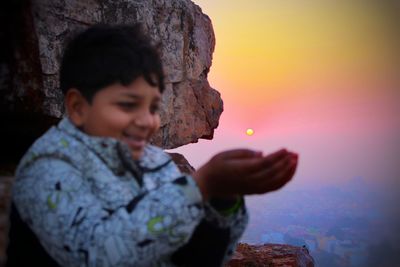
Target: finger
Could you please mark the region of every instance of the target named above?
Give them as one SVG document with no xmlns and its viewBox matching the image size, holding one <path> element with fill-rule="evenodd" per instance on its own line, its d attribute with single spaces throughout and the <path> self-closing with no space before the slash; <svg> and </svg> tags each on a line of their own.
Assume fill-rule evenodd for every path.
<svg viewBox="0 0 400 267">
<path fill-rule="evenodd" d="M 291 161 L 287 167 L 276 175 L 273 179 L 267 180 L 264 186 L 268 191 L 266 192 L 275 191 L 281 188 L 290 181 L 293 177 L 297 168 L 297 159 L 295 158 L 291 160 Z"/>
<path fill-rule="evenodd" d="M 282 158 L 278 159 L 278 161 L 273 163 L 272 165 L 266 168 L 264 168 L 253 176 L 253 179 L 257 181 L 258 182 L 262 182 L 266 180 L 264 179 L 272 180 L 276 178 L 273 178 L 283 171 L 288 170 L 286 169 L 290 166 L 291 160 L 293 156 L 289 154 L 287 154 Z"/>
<path fill-rule="evenodd" d="M 245 161 L 238 163 L 238 165 L 242 164 L 241 169 L 245 171 L 250 174 L 257 172 L 270 170 L 274 171 L 279 168 L 285 164 L 283 161 L 287 158 L 291 157 L 293 155 L 286 150 L 287 149 L 282 149 L 267 156 L 263 158 L 255 159 L 251 161 Z"/>
<path fill-rule="evenodd" d="M 248 149 L 233 149 L 235 150 L 230 150 L 219 153 L 219 154 L 217 155 L 223 159 L 238 159 L 249 158 L 258 157 L 262 155 L 262 152 Z"/>
<path fill-rule="evenodd" d="M 247 168 L 247 172 L 240 175 L 239 176 L 245 177 L 239 189 L 242 190 L 241 194 L 260 194 L 269 191 L 265 189 L 266 180 L 274 180 L 276 175 L 278 175 L 282 170 L 286 170 L 291 161 L 292 156 L 288 155 L 286 157 L 268 168 L 259 169 L 251 174 Z M 240 163 L 244 162 L 242 161 L 234 165 L 238 167 Z M 238 172 L 243 171 L 243 166 L 242 169 L 235 171 Z M 245 167 L 250 168 L 246 166 Z"/>
<path fill-rule="evenodd" d="M 264 163 L 268 165 L 268 164 L 272 164 L 280 160 L 286 156 L 292 154 L 285 149 L 281 149 L 264 157 Z"/>
<path fill-rule="evenodd" d="M 256 173 L 252 175 L 247 178 L 251 183 L 258 186 L 259 187 L 255 189 L 260 191 L 254 192 L 257 193 L 263 193 L 268 192 L 268 188 L 266 188 L 270 183 L 271 187 L 277 180 L 280 175 L 285 172 L 290 168 L 292 159 L 295 157 L 290 154 L 288 154 L 283 158 L 270 167 L 268 168 L 264 168 L 263 170 Z"/>
</svg>

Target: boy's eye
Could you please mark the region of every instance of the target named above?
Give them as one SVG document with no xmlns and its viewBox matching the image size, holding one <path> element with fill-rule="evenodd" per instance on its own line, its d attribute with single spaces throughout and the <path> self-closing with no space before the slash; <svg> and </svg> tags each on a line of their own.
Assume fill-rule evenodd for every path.
<svg viewBox="0 0 400 267">
<path fill-rule="evenodd" d="M 117 105 L 124 109 L 132 109 L 136 107 L 137 106 L 136 103 L 130 102 L 118 102 Z"/>
<path fill-rule="evenodd" d="M 159 112 L 159 107 L 160 109 L 159 105 L 152 105 L 150 109 L 151 113 L 154 113 L 152 114 Z"/>
</svg>

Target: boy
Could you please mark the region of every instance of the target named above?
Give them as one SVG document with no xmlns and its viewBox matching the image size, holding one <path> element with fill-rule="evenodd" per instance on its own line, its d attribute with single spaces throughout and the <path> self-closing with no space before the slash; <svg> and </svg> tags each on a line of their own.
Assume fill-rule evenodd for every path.
<svg viewBox="0 0 400 267">
<path fill-rule="evenodd" d="M 261 153 L 243 149 L 223 152 L 215 156 L 192 175 L 182 174 L 167 154 L 147 142 L 160 125 L 158 110 L 164 85 L 161 61 L 157 52 L 138 26 L 114 26 L 98 25 L 78 35 L 67 47 L 62 61 L 60 73 L 60 85 L 65 97 L 66 117 L 35 142 L 22 159 L 17 169 L 13 193 L 10 238 L 7 266 L 222 266 L 233 252 L 235 245 L 245 228 L 247 221 L 247 215 L 242 195 L 246 194 L 263 193 L 278 189 L 291 179 L 296 169 L 296 155 L 285 150 L 263 157 Z"/>
</svg>

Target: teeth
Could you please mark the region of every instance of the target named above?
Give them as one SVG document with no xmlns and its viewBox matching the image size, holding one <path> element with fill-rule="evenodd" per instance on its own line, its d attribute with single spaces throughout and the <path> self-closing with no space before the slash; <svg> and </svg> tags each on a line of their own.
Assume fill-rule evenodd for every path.
<svg viewBox="0 0 400 267">
<path fill-rule="evenodd" d="M 144 139 L 139 139 L 133 136 L 128 135 L 124 133 L 124 138 L 127 143 L 132 147 L 141 147 L 145 146 L 146 142 L 146 140 Z"/>
</svg>

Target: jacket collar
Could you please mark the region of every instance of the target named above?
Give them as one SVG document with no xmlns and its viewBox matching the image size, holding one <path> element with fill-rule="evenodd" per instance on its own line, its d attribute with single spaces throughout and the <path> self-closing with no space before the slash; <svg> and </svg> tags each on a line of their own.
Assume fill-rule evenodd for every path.
<svg viewBox="0 0 400 267">
<path fill-rule="evenodd" d="M 143 169 L 148 170 L 155 169 L 165 164 L 171 160 L 170 156 L 165 153 L 160 153 L 161 149 L 148 144 L 145 147 L 144 152 L 140 159 L 135 161 L 132 159 L 130 149 L 128 145 L 114 138 L 108 137 L 100 137 L 88 135 L 76 127 L 66 115 L 58 125 L 59 129 L 81 142 L 89 149 L 98 155 L 104 163 L 116 173 L 123 173 L 127 166 L 128 165 L 135 167 L 135 165 Z"/>
</svg>

